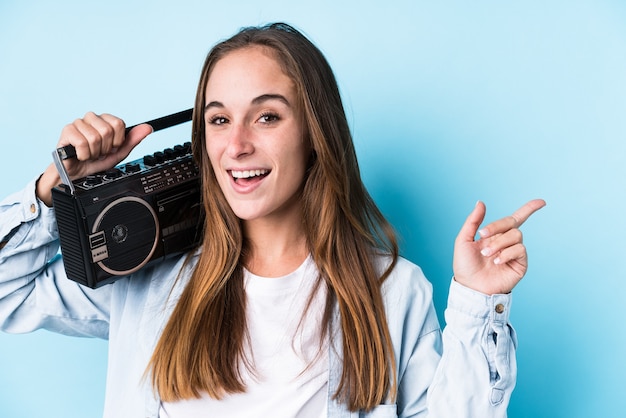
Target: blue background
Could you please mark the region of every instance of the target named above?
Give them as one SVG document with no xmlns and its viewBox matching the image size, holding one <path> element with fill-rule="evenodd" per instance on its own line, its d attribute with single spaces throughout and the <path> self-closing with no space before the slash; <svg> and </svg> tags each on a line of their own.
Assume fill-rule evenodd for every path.
<svg viewBox="0 0 626 418">
<path fill-rule="evenodd" d="M 292 1 L 144 1 L 0 1 L 0 196 L 16 191 L 45 168 L 62 127 L 89 110 L 117 114 L 132 124 L 191 107 L 203 57 L 213 44 L 244 26 L 284 20 L 300 28 L 324 51 L 336 73 L 354 134 L 364 180 L 373 196 L 403 236 L 403 254 L 422 266 L 436 288 L 436 305 L 442 313 L 451 275 L 452 243 L 461 224 L 478 199 L 486 201 L 489 221 L 507 215 L 530 198 L 543 197 L 549 204 L 523 226 L 531 264 L 527 276 L 514 291 L 513 321 L 520 337 L 518 385 L 511 401 L 509 417 L 622 418 L 626 409 L 625 239 L 626 115 L 626 3 L 615 0 L 511 1 L 317 1 L 298 4 Z M 0 334 L 0 416 L 8 418 L 59 417 L 96 417 L 101 415 L 107 357 L 105 341 L 69 338 L 43 332 L 26 335 Z M 188 140 L 190 124 L 157 133 L 132 154 L 131 158 Z"/>
</svg>

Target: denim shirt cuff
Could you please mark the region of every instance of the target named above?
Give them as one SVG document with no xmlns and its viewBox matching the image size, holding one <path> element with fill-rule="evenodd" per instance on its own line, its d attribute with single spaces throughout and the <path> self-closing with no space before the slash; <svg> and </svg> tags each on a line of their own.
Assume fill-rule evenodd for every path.
<svg viewBox="0 0 626 418">
<path fill-rule="evenodd" d="M 37 179 L 33 179 L 28 183 L 24 189 L 10 195 L 0 202 L 0 214 L 2 221 L 0 224 L 0 241 L 6 243 L 19 229 L 22 224 L 38 220 L 42 222 L 50 236 L 55 237 L 58 235 L 56 227 L 56 223 L 54 209 L 47 206 L 40 200 L 36 196 L 36 187 Z"/>
<path fill-rule="evenodd" d="M 448 309 L 452 310 L 460 314 L 466 315 L 473 318 L 486 320 L 493 323 L 508 323 L 509 319 L 512 300 L 512 294 L 501 294 L 487 295 L 464 286 L 460 284 L 453 279 L 451 283 L 448 299 Z"/>
</svg>

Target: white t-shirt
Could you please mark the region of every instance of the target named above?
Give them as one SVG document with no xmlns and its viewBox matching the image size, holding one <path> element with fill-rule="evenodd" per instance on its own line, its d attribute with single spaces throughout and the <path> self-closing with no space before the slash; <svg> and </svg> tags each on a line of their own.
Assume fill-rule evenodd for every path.
<svg viewBox="0 0 626 418">
<path fill-rule="evenodd" d="M 161 404 L 160 418 L 183 418 L 218 417 L 241 418 L 245 417 L 302 418 L 325 418 L 328 384 L 328 366 L 327 341 L 320 347 L 320 325 L 325 303 L 326 292 L 324 286 L 320 286 L 302 324 L 301 320 L 318 273 L 310 255 L 297 270 L 290 274 L 277 278 L 267 278 L 254 275 L 246 270 L 244 276 L 247 299 L 247 318 L 252 348 L 247 346 L 247 354 L 253 362 L 255 370 L 251 373 L 244 368 L 243 377 L 247 388 L 245 393 L 228 395 L 218 401 L 204 394 L 201 398 Z"/>
</svg>

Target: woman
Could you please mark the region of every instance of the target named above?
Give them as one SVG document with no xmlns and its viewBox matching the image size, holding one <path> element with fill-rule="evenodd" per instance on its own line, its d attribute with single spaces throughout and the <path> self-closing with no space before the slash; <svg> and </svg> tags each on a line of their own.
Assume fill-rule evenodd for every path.
<svg viewBox="0 0 626 418">
<path fill-rule="evenodd" d="M 201 170 L 206 224 L 202 246 L 185 257 L 169 259 L 98 290 L 85 289 L 65 277 L 61 257 L 53 257 L 59 247 L 49 189 L 61 181 L 52 165 L 28 188 L 4 201 L 0 208 L 0 238 L 5 244 L 0 253 L 0 316 L 3 330 L 24 333 L 41 327 L 68 334 L 108 338 L 110 347 L 105 417 L 157 417 L 242 416 L 304 417 L 372 416 L 503 417 L 515 382 L 514 334 L 508 323 L 510 291 L 526 272 L 527 262 L 519 226 L 545 203 L 539 199 L 528 203 L 511 216 L 482 227 L 479 240 L 473 240 L 485 215 L 485 205 L 478 203 L 464 225 L 455 244 L 454 273 L 446 316 L 448 324 L 442 336 L 432 302 L 431 288 L 418 267 L 399 257 L 394 233 L 363 187 L 337 84 L 328 63 L 317 48 L 291 26 L 278 24 L 243 30 L 213 48 L 207 57 L 198 88 L 193 117 L 193 154 Z M 58 146 L 75 145 L 78 160 L 65 162 L 73 179 L 115 166 L 152 130 L 143 124 L 124 134 L 124 123 L 114 116 L 89 113 L 64 128 Z"/>
</svg>

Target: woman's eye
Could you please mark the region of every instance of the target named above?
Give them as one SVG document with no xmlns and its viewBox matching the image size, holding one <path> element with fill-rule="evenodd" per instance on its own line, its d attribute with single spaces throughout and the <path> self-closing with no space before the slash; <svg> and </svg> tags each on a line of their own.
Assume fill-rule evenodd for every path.
<svg viewBox="0 0 626 418">
<path fill-rule="evenodd" d="M 270 123 L 275 122 L 279 120 L 279 116 L 277 114 L 271 113 L 265 113 L 259 118 L 259 122 L 264 123 Z"/>
<path fill-rule="evenodd" d="M 228 122 L 227 118 L 226 118 L 222 116 L 215 116 L 211 118 L 210 117 L 209 124 L 216 125 L 220 125 L 224 124 Z"/>
</svg>

